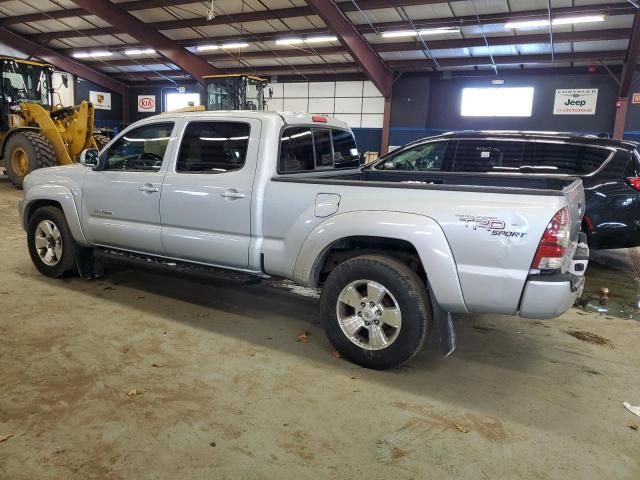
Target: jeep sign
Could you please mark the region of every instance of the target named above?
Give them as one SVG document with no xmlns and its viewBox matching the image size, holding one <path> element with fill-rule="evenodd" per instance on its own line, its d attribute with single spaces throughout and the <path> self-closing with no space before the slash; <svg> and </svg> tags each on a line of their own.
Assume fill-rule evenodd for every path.
<svg viewBox="0 0 640 480">
<path fill-rule="evenodd" d="M 149 112 L 154 113 L 156 112 L 156 108 L 155 95 L 138 95 L 138 112 Z"/>
<path fill-rule="evenodd" d="M 553 115 L 595 115 L 598 93 L 598 89 L 556 89 Z"/>
</svg>

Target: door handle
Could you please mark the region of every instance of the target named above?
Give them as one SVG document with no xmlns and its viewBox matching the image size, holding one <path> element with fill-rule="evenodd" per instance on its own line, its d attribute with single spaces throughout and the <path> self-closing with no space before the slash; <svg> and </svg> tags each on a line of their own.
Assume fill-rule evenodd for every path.
<svg viewBox="0 0 640 480">
<path fill-rule="evenodd" d="M 238 191 L 234 189 L 230 189 L 222 193 L 221 194 L 222 197 L 232 199 L 240 199 L 245 197 L 245 194 Z"/>
<path fill-rule="evenodd" d="M 139 187 L 139 191 L 151 193 L 159 192 L 159 188 L 154 186 L 150 184 L 145 184 Z"/>
</svg>

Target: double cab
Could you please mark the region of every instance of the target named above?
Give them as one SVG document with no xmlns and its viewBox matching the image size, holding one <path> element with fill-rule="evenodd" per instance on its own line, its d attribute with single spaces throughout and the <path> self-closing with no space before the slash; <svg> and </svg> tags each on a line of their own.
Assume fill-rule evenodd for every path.
<svg viewBox="0 0 640 480">
<path fill-rule="evenodd" d="M 283 277 L 307 287 L 321 287 L 320 316 L 328 339 L 343 356 L 360 365 L 380 369 L 398 366 L 415 356 L 432 329 L 438 334 L 443 354 L 450 354 L 456 346 L 451 314 L 479 313 L 513 315 L 541 319 L 557 317 L 569 308 L 582 290 L 588 251 L 580 227 L 586 203 L 581 179 L 522 175 L 468 174 L 363 167 L 351 130 L 340 120 L 311 114 L 237 111 L 177 113 L 154 116 L 131 125 L 100 151 L 85 150 L 78 165 L 41 169 L 26 176 L 20 210 L 33 263 L 41 273 L 53 278 L 76 272 L 86 276 L 98 275 L 101 261 L 116 259 L 256 278 Z"/>
</svg>

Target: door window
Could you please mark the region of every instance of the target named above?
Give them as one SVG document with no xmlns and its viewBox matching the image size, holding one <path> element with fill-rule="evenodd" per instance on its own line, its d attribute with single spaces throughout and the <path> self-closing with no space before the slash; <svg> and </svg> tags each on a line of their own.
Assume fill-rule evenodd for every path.
<svg viewBox="0 0 640 480">
<path fill-rule="evenodd" d="M 609 156 L 611 152 L 606 149 L 582 145 L 575 145 L 558 143 L 540 142 L 535 142 L 533 149 L 533 158 L 526 159 L 529 168 L 537 173 L 561 174 L 576 175 L 587 175 L 597 170 L 606 160 Z"/>
<path fill-rule="evenodd" d="M 458 172 L 519 172 L 522 160 L 524 143 L 516 141 L 474 140 L 461 140 L 458 142 L 453 165 L 453 171 Z"/>
<path fill-rule="evenodd" d="M 419 171 L 440 171 L 444 160 L 447 148 L 448 142 L 444 141 L 440 142 L 431 142 L 419 145 L 397 153 L 376 167 L 377 169 L 392 170 Z"/>
<path fill-rule="evenodd" d="M 176 171 L 180 173 L 200 173 L 217 174 L 240 170 L 245 164 L 250 135 L 250 125 L 242 122 L 210 122 L 190 122 L 187 126 L 183 136 L 176 166 Z"/>
<path fill-rule="evenodd" d="M 159 171 L 162 165 L 166 149 L 174 126 L 173 121 L 153 124 L 145 125 L 127 132 L 119 138 L 102 154 L 106 157 L 102 161 L 104 170 L 135 171 L 148 171 L 155 172 Z"/>
</svg>

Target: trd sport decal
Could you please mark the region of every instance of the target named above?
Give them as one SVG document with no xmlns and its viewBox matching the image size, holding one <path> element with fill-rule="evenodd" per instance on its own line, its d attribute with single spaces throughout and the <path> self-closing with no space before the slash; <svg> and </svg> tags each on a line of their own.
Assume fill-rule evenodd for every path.
<svg viewBox="0 0 640 480">
<path fill-rule="evenodd" d="M 490 235 L 495 236 L 522 238 L 526 236 L 526 232 L 519 232 L 510 230 L 506 230 L 506 225 L 504 221 L 496 217 L 464 215 L 455 215 L 464 223 L 466 228 L 469 228 L 475 231 L 480 230 L 484 230 L 490 233 Z"/>
</svg>

